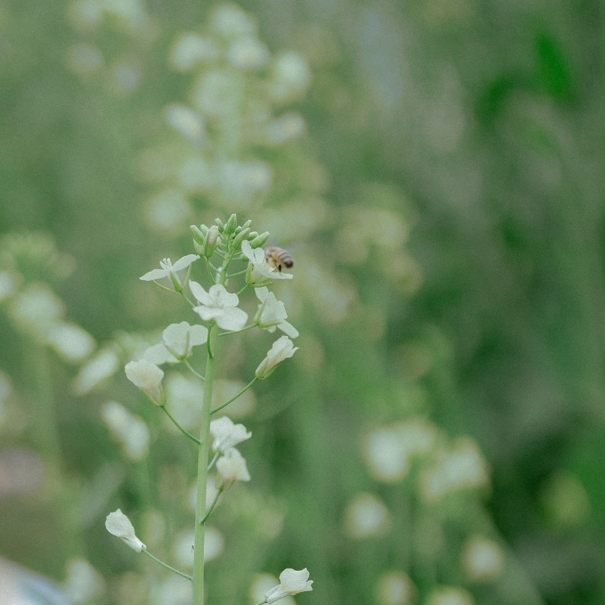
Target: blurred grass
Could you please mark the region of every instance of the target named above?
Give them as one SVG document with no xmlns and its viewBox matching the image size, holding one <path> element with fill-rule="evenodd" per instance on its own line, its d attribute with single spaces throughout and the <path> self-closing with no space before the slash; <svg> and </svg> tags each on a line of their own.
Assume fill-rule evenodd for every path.
<svg viewBox="0 0 605 605">
<path fill-rule="evenodd" d="M 241 155 L 264 158 L 277 172 L 264 206 L 249 209 L 259 231 L 265 218 L 287 233 L 288 202 L 313 194 L 324 199 L 326 210 L 293 246 L 297 267 L 289 308 L 302 335 L 299 361 L 258 392 L 258 412 L 245 420 L 258 440 L 248 448 L 255 500 L 273 493 L 286 513 L 284 530 L 273 542 L 255 537 L 254 523 L 233 509 L 216 513 L 229 539 L 223 561 L 239 550 L 237 571 L 221 560 L 207 568 L 223 603 L 242 599 L 250 573 L 308 566 L 315 581 L 314 592 L 299 601 L 374 603 L 376 579 L 389 568 L 405 569 L 416 583 L 420 603 L 436 583 L 464 584 L 456 555 L 469 530 L 490 532 L 506 545 L 514 581 L 521 591 L 469 585 L 477 603 L 597 604 L 604 599 L 603 438 L 603 10 L 599 1 L 502 3 L 483 1 L 291 2 L 260 0 L 240 4 L 258 19 L 260 37 L 272 50 L 297 49 L 310 65 L 313 80 L 306 96 L 288 105 L 307 120 L 308 136 L 287 148 L 247 147 Z M 143 150 L 172 141 L 161 116 L 165 104 L 186 101 L 191 79 L 170 70 L 167 57 L 178 33 L 203 26 L 211 9 L 188 1 L 146 3 L 154 19 L 153 36 L 136 36 L 111 18 L 89 31 L 69 24 L 67 3 L 28 1 L 0 5 L 0 235 L 40 230 L 53 234 L 59 250 L 76 258 L 76 271 L 64 281 L 47 278 L 67 305 L 67 314 L 103 344 L 122 331 L 155 330 L 180 317 L 161 296 L 138 287 L 137 278 L 164 257 L 189 252 L 188 237 L 152 232 L 145 226 L 143 204 L 155 187 L 141 180 L 136 161 Z M 18 446 L 38 451 L 54 481 L 63 486 L 41 485 L 33 494 L 0 496 L 0 553 L 61 580 L 68 557 L 87 556 L 111 584 L 97 602 L 121 602 L 113 580 L 126 566 L 141 571 L 145 566 L 109 540 L 102 526 L 103 514 L 120 505 L 149 527 L 148 514 L 158 509 L 167 515 L 165 536 L 157 544 L 165 550 L 190 513 L 177 497 L 193 478 L 191 455 L 119 376 L 109 390 L 75 398 L 68 387 L 76 371 L 49 354 L 62 457 L 55 466 L 48 461 L 34 432 L 36 391 L 32 390 L 31 347 L 4 313 L 0 313 L 1 365 L 16 390 L 0 432 L 3 451 Z M 360 455 L 367 430 L 416 416 L 429 417 L 447 436 L 472 435 L 491 467 L 491 496 L 469 497 L 467 515 L 424 506 L 413 494 L 413 479 L 384 487 L 369 477 Z M 99 408 L 109 398 L 117 398 L 149 423 L 153 442 L 148 462 L 126 462 L 100 422 Z M 345 507 L 358 492 L 376 492 L 394 513 L 393 533 L 362 540 L 347 537 L 342 528 Z M 62 501 L 83 501 L 96 477 L 108 506 L 62 541 L 57 533 Z M 402 246 L 390 248 L 380 228 L 363 245 L 352 237 L 367 221 L 362 210 L 391 212 L 410 231 Z M 67 66 L 70 48 L 83 42 L 99 49 L 105 64 L 95 72 L 80 77 Z M 422 532 L 437 525 L 447 545 L 439 555 L 422 555 L 411 543 L 410 532 Z M 141 83 L 130 91 L 116 89 L 112 68 L 124 59 L 139 70 Z M 223 213 L 209 195 L 192 195 L 195 224 Z M 346 312 L 331 318 L 324 308 L 347 299 Z M 167 476 L 179 485 L 155 488 Z M 412 263 L 398 275 L 395 260 Z"/>
</svg>

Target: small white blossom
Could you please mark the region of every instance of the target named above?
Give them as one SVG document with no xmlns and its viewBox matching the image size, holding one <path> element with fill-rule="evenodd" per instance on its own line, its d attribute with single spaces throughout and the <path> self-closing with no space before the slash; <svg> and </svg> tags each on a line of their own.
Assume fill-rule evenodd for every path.
<svg viewBox="0 0 605 605">
<path fill-rule="evenodd" d="M 269 605 L 285 597 L 307 591 L 312 591 L 312 586 L 313 581 L 308 579 L 309 575 L 307 568 L 297 571 L 291 568 L 287 568 L 279 575 L 280 584 L 268 591 L 265 595 L 266 603 Z"/>
<path fill-rule="evenodd" d="M 245 459 L 238 450 L 233 447 L 229 449 L 218 459 L 216 464 L 217 474 L 216 486 L 225 490 L 231 487 L 235 481 L 250 481 L 250 476 L 247 467 Z"/>
<path fill-rule="evenodd" d="M 214 451 L 219 451 L 222 453 L 251 437 L 251 432 L 247 432 L 245 426 L 242 424 L 235 425 L 228 417 L 224 416 L 210 422 L 210 433 L 214 439 L 212 447 Z"/>
<path fill-rule="evenodd" d="M 177 324 L 171 324 L 162 333 L 163 343 L 158 344 L 151 347 L 145 351 L 143 358 L 151 362 L 156 365 L 160 365 L 164 363 L 177 363 L 191 356 L 192 354 L 192 347 L 206 343 L 207 339 L 208 331 L 206 327 L 199 325 L 195 325 L 191 326 L 188 322 L 184 321 Z"/>
<path fill-rule="evenodd" d="M 147 547 L 135 534 L 134 528 L 127 516 L 122 513 L 120 509 L 117 509 L 116 511 L 109 514 L 106 519 L 105 525 L 107 530 L 113 535 L 120 538 L 130 546 L 134 551 L 140 552 Z"/>
<path fill-rule="evenodd" d="M 85 363 L 81 368 L 73 383 L 73 391 L 78 395 L 82 395 L 91 391 L 104 381 L 117 372 L 120 366 L 120 359 L 118 353 L 111 347 L 109 346 L 102 349 L 92 358 Z"/>
<path fill-rule="evenodd" d="M 223 285 L 219 284 L 212 285 L 207 293 L 202 286 L 196 282 L 192 281 L 189 285 L 193 295 L 201 305 L 193 308 L 204 321 L 215 321 L 220 328 L 230 331 L 236 331 L 240 330 L 244 327 L 247 320 L 247 313 L 237 307 L 239 300 L 237 294 L 228 292 Z"/>
<path fill-rule="evenodd" d="M 164 376 L 164 372 L 154 364 L 144 358 L 142 360 L 130 362 L 125 366 L 125 371 L 128 379 L 136 386 L 142 390 L 158 405 L 162 406 L 165 402 L 162 386 L 162 380 Z"/>
<path fill-rule="evenodd" d="M 287 273 L 283 273 L 278 271 L 267 262 L 265 252 L 262 248 L 252 248 L 249 242 L 246 239 L 241 246 L 242 253 L 250 262 L 246 275 L 246 283 L 255 287 L 262 286 L 271 283 L 272 280 L 281 279 L 292 279 L 294 275 Z"/>
<path fill-rule="evenodd" d="M 114 401 L 110 401 L 104 404 L 101 411 L 103 419 L 111 432 L 121 443 L 126 454 L 131 459 L 137 461 L 144 459 L 148 452 L 150 436 L 147 426 L 141 418 L 128 411 L 125 407 Z"/>
<path fill-rule="evenodd" d="M 255 374 L 258 379 L 263 379 L 267 378 L 277 365 L 284 360 L 293 356 L 298 347 L 294 347 L 292 341 L 287 336 L 283 336 L 274 342 L 266 357 L 257 368 Z"/>
<path fill-rule="evenodd" d="M 271 333 L 275 331 L 276 327 L 292 338 L 296 338 L 299 334 L 295 327 L 286 321 L 287 315 L 283 302 L 277 300 L 274 294 L 265 287 L 257 287 L 255 291 L 257 298 L 261 301 L 255 319 L 261 329 L 265 329 Z"/>
<path fill-rule="evenodd" d="M 144 281 L 152 281 L 159 282 L 159 280 L 168 280 L 174 290 L 180 292 L 187 283 L 189 276 L 191 264 L 200 257 L 194 254 L 189 254 L 179 259 L 173 265 L 169 258 L 165 258 L 160 261 L 161 269 L 155 269 L 143 275 L 140 279 Z"/>
</svg>

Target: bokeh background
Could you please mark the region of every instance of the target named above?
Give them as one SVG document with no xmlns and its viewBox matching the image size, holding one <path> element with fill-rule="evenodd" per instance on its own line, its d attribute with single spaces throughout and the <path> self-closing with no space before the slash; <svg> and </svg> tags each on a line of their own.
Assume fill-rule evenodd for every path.
<svg viewBox="0 0 605 605">
<path fill-rule="evenodd" d="M 207 569 L 210 603 L 254 603 L 256 590 L 285 567 L 309 567 L 315 590 L 297 597 L 298 603 L 404 605 L 587 605 L 605 603 L 605 434 L 603 364 L 604 13 L 599 0 L 370 0 L 248 0 L 237 5 L 187 0 L 3 0 L 0 8 L 0 555 L 56 580 L 79 604 L 189 604 L 188 583 L 143 560 L 104 530 L 105 515 L 120 506 L 153 553 L 184 569 L 190 564 L 194 452 L 124 377 L 122 366 L 188 312 L 175 298 L 137 279 L 164 258 L 191 253 L 190 226 L 235 213 L 293 253 L 295 278 L 278 292 L 300 334 L 298 354 L 229 413 L 250 428 L 254 438 L 242 445 L 253 480 L 234 489 L 214 515 Z M 218 385 L 225 398 L 245 384 L 271 342 L 248 334 L 229 348 Z M 182 373 L 170 371 L 165 382 L 174 414 L 194 431 L 200 387 Z"/>
</svg>

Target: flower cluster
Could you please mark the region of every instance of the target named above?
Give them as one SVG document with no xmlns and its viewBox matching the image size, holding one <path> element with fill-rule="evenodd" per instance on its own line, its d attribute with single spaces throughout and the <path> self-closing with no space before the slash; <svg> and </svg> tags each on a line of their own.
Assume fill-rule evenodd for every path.
<svg viewBox="0 0 605 605">
<path fill-rule="evenodd" d="M 183 434 L 198 447 L 198 476 L 196 498 L 196 526 L 194 534 L 193 573 L 194 602 L 203 603 L 201 590 L 204 565 L 203 559 L 206 522 L 223 494 L 239 482 L 247 482 L 251 479 L 245 458 L 236 447 L 252 436 L 243 424 L 236 424 L 227 416 L 213 417 L 247 391 L 256 381 L 268 378 L 282 362 L 293 356 L 297 349 L 292 340 L 300 334 L 289 321 L 285 306 L 268 288 L 274 281 L 292 279 L 292 274 L 281 271 L 281 266 L 269 261 L 263 247 L 270 234 L 252 231 L 250 220 L 239 226 L 235 214 L 225 222 L 217 219 L 214 225 L 191 226 L 195 254 L 189 254 L 173 262 L 167 257 L 160 262 L 160 267 L 142 275 L 141 280 L 154 282 L 165 290 L 179 295 L 188 303 L 196 319 L 195 324 L 184 321 L 173 323 L 163 330 L 160 342 L 147 347 L 140 355 L 125 366 L 126 377 L 161 409 Z M 273 334 L 278 329 L 284 334 L 273 342 L 266 355 L 258 365 L 250 383 L 233 397 L 217 406 L 213 399 L 215 362 L 221 351 L 222 336 L 230 336 L 254 328 Z M 198 438 L 184 429 L 170 411 L 170 388 L 166 392 L 163 385 L 164 371 L 159 367 L 165 364 L 182 365 L 204 383 L 201 404 L 201 424 Z M 270 604 L 287 596 L 312 589 L 307 570 L 285 569 L 280 576 L 280 584 L 266 593 L 264 603 Z M 107 517 L 106 528 L 138 552 L 142 552 L 155 559 L 137 537 L 128 518 L 118 510 Z M 108 421 L 114 430 L 119 429 L 118 437 L 123 440 L 123 426 L 132 424 L 132 418 L 118 403 L 107 408 Z M 243 308 L 242 294 L 254 290 L 255 296 L 250 296 L 252 307 L 248 311 Z M 208 488 L 209 473 L 215 471 L 214 488 Z M 200 352 L 205 358 L 205 371 L 198 368 Z M 191 279 L 192 272 L 201 265 L 198 277 Z M 210 276 L 209 284 L 202 284 L 203 276 Z M 173 569 L 179 575 L 189 576 Z"/>
</svg>

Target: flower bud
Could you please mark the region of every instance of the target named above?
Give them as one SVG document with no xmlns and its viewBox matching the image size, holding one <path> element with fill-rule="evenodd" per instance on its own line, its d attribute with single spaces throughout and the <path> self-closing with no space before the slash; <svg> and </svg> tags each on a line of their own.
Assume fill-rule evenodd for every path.
<svg viewBox="0 0 605 605">
<path fill-rule="evenodd" d="M 258 379 L 262 380 L 267 378 L 274 370 L 276 366 L 284 360 L 293 356 L 298 347 L 294 347 L 292 341 L 287 336 L 283 336 L 274 342 L 272 347 L 265 358 L 257 368 L 255 374 Z"/>
<path fill-rule="evenodd" d="M 234 232 L 237 226 L 237 218 L 236 214 L 232 214 L 225 225 L 224 230 L 225 234 L 230 235 Z"/>
<path fill-rule="evenodd" d="M 202 255 L 209 258 L 213 255 L 218 241 L 219 229 L 218 225 L 213 225 L 208 231 L 205 239 L 203 248 Z"/>
<path fill-rule="evenodd" d="M 203 245 L 205 237 L 208 231 L 208 227 L 201 225 L 199 229 L 196 225 L 191 225 L 190 228 L 193 236 L 194 242 L 198 244 Z"/>
<path fill-rule="evenodd" d="M 225 227 L 224 223 L 222 222 L 220 218 L 216 218 L 215 221 L 216 224 L 221 232 L 224 231 Z"/>
<path fill-rule="evenodd" d="M 134 550 L 139 553 L 146 548 L 145 544 L 136 536 L 134 528 L 127 516 L 122 513 L 120 509 L 117 509 L 116 511 L 109 514 L 106 519 L 105 524 L 107 530 L 113 535 L 120 538 Z"/>
<path fill-rule="evenodd" d="M 249 219 L 242 225 L 241 229 L 246 229 L 250 227 L 253 220 Z"/>
<path fill-rule="evenodd" d="M 270 235 L 270 233 L 269 232 L 265 232 L 256 236 L 254 239 L 250 240 L 250 244 L 252 248 L 257 248 L 263 246 L 267 241 Z"/>
<path fill-rule="evenodd" d="M 245 239 L 246 241 L 249 233 L 249 228 L 245 228 L 247 229 L 243 229 L 240 233 L 238 233 L 234 239 L 233 244 L 234 248 L 238 248 Z"/>
<path fill-rule="evenodd" d="M 164 372 L 154 364 L 144 359 L 130 362 L 125 366 L 125 371 L 128 379 L 151 398 L 153 402 L 160 406 L 165 405 L 165 397 L 162 386 L 162 380 L 164 376 Z"/>
</svg>

